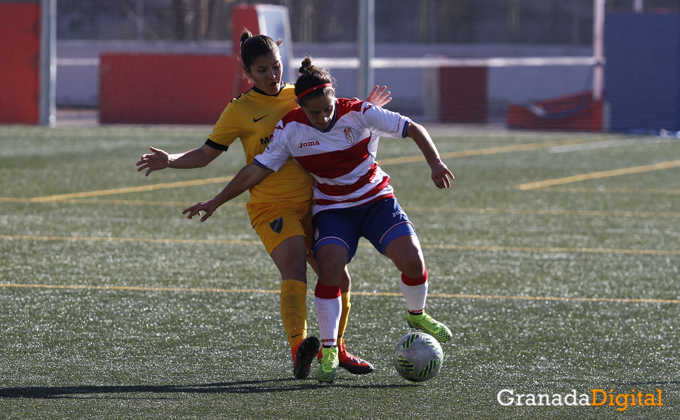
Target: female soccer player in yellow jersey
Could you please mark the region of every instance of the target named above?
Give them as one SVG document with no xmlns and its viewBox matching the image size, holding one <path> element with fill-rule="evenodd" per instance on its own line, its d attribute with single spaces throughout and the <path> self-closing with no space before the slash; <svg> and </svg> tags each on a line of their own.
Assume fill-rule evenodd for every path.
<svg viewBox="0 0 680 420">
<path fill-rule="evenodd" d="M 281 170 L 250 190 L 250 197 L 247 207 L 252 226 L 256 230 L 282 277 L 281 292 L 281 315 L 292 353 L 295 378 L 302 379 L 308 376 L 312 361 L 319 351 L 320 343 L 315 337 L 307 337 L 306 295 L 307 291 L 306 267 L 308 262 L 316 271 L 318 266 L 308 251 L 312 244 L 311 211 L 313 178 L 291 158 Z M 204 167 L 225 151 L 237 138 L 241 139 L 247 163 L 252 163 L 255 156 L 263 152 L 272 137 L 276 125 L 289 111 L 296 108 L 294 86 L 281 82 L 282 66 L 279 49 L 280 41 L 276 42 L 266 35 L 253 35 L 247 30 L 241 35 L 241 57 L 245 73 L 253 81 L 253 88 L 230 102 L 223 112 L 206 142 L 199 148 L 176 154 L 169 154 L 162 150 L 150 147 L 152 153 L 143 155 L 137 165 L 139 171 L 146 170 L 146 176 L 155 171 L 167 168 L 184 169 Z M 350 278 L 346 269 L 342 281 L 342 313 L 338 337 L 340 352 L 340 366 L 355 374 L 365 374 L 375 369 L 370 363 L 347 352 L 342 337 L 346 327 L 350 309 Z M 385 88 L 376 87 L 366 100 L 383 106 L 391 100 Z"/>
</svg>

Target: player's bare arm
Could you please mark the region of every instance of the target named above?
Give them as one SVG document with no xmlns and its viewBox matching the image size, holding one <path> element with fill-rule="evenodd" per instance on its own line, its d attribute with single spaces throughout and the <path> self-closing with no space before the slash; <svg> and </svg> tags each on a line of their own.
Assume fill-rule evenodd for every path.
<svg viewBox="0 0 680 420">
<path fill-rule="evenodd" d="M 160 149 L 149 147 L 152 153 L 142 155 L 141 159 L 137 163 L 138 171 L 147 170 L 145 175 L 149 176 L 153 171 L 160 170 L 170 167 L 176 169 L 190 169 L 203 167 L 207 165 L 223 152 L 205 144 L 202 147 L 185 152 L 176 154 L 170 154 Z"/>
<path fill-rule="evenodd" d="M 200 202 L 184 210 L 182 214 L 188 214 L 189 220 L 202 212 L 206 213 L 200 219 L 201 223 L 205 221 L 223 204 L 237 197 L 247 190 L 257 185 L 274 171 L 265 169 L 252 163 L 243 167 L 221 192 L 211 200 Z"/>
<path fill-rule="evenodd" d="M 413 139 L 423 154 L 427 162 L 431 168 L 431 177 L 435 185 L 441 189 L 451 187 L 451 181 L 455 179 L 453 174 L 441 160 L 437 149 L 429 134 L 425 128 L 414 122 L 410 122 L 407 132 L 407 136 Z"/>
</svg>

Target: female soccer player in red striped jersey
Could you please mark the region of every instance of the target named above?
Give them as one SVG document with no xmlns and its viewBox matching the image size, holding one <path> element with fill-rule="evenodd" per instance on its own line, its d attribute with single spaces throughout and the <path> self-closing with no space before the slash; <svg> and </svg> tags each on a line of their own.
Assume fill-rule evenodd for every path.
<svg viewBox="0 0 680 420">
<path fill-rule="evenodd" d="M 314 247 L 319 266 L 319 279 L 315 291 L 315 300 L 321 340 L 323 344 L 321 364 L 317 371 L 317 379 L 322 382 L 333 382 L 339 362 L 336 336 L 341 312 L 341 279 L 343 271 L 355 254 L 360 236 L 367 238 L 378 251 L 390 258 L 402 274 L 400 285 L 408 311 L 407 318 L 409 325 L 432 335 L 442 342 L 450 340 L 452 333 L 446 326 L 424 312 L 428 286 L 428 276 L 421 248 L 413 227 L 406 214 L 397 202 L 388 176 L 375 162 L 379 136 L 411 137 L 420 149 L 431 168 L 431 177 L 437 188 L 450 188 L 453 175 L 440 158 L 434 143 L 425 129 L 407 118 L 366 102 L 336 98 L 329 72 L 316 68 L 307 57 L 303 62 L 295 88 L 296 101 L 301 107 L 290 112 L 277 124 L 274 137 L 264 153 L 255 157 L 214 199 L 199 203 L 185 210 L 189 218 L 204 212 L 203 220 L 211 216 L 219 206 L 265 179 L 292 157 L 314 177 Z"/>
<path fill-rule="evenodd" d="M 311 209 L 311 191 L 313 180 L 295 161 L 291 160 L 282 166 L 279 172 L 250 190 L 250 197 L 247 207 L 252 226 L 256 230 L 282 277 L 281 294 L 281 314 L 293 357 L 294 377 L 302 379 L 308 375 L 312 361 L 319 351 L 320 344 L 314 336 L 307 340 L 306 283 L 306 267 L 308 262 L 316 270 L 316 261 L 306 253 L 312 244 Z M 253 81 L 253 88 L 232 101 L 224 110 L 208 139 L 202 147 L 178 154 L 169 154 L 151 146 L 152 153 L 143 155 L 137 164 L 139 171 L 146 170 L 147 176 L 154 171 L 169 168 L 186 169 L 206 166 L 230 146 L 237 138 L 241 139 L 248 163 L 252 162 L 255 156 L 263 152 L 273 133 L 276 123 L 291 110 L 295 108 L 294 87 L 281 81 L 282 67 L 279 49 L 280 41 L 276 42 L 264 35 L 253 36 L 246 30 L 241 37 L 241 57 L 245 73 Z M 345 270 L 342 282 L 342 323 L 339 333 L 341 366 L 355 374 L 371 373 L 374 368 L 370 363 L 347 352 L 342 338 L 350 310 L 350 276 Z M 384 87 L 373 91 L 368 100 L 382 105 L 391 99 Z"/>
</svg>

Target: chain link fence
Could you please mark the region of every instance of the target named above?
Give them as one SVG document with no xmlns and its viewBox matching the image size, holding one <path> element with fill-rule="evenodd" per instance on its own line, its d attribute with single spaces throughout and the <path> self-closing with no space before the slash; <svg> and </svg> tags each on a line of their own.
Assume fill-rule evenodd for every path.
<svg viewBox="0 0 680 420">
<path fill-rule="evenodd" d="M 231 9 L 237 3 L 273 4 L 287 6 L 289 10 L 294 42 L 356 42 L 358 0 L 269 0 L 247 1 L 239 0 L 58 0 L 58 39 L 103 40 L 195 41 L 214 40 L 229 40 L 231 31 Z M 588 45 L 592 43 L 593 0 L 375 0 L 375 19 L 376 41 L 384 43 L 521 43 L 565 45 Z M 645 8 L 680 9 L 680 0 L 645 0 Z M 607 8 L 612 9 L 631 9 L 633 0 L 609 0 Z"/>
</svg>

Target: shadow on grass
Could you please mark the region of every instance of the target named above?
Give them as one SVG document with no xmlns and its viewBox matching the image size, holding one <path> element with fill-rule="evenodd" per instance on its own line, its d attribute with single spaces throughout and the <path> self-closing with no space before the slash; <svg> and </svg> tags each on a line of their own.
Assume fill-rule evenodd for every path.
<svg viewBox="0 0 680 420">
<path fill-rule="evenodd" d="M 321 384 L 310 379 L 302 381 L 289 378 L 285 379 L 279 379 L 252 381 L 245 381 L 192 385 L 141 385 L 119 386 L 76 386 L 54 387 L 32 387 L 0 388 L 0 398 L 32 398 L 39 399 L 62 398 L 92 398 L 96 395 L 135 394 L 141 393 L 162 394 L 215 394 L 224 393 L 247 394 L 267 393 L 319 389 L 325 389 L 329 387 L 340 387 L 358 389 L 368 389 L 399 388 L 417 386 L 416 384 L 388 384 L 382 385 L 372 384 L 360 385 L 348 383 L 344 380 L 336 381 L 333 385 Z"/>
</svg>

